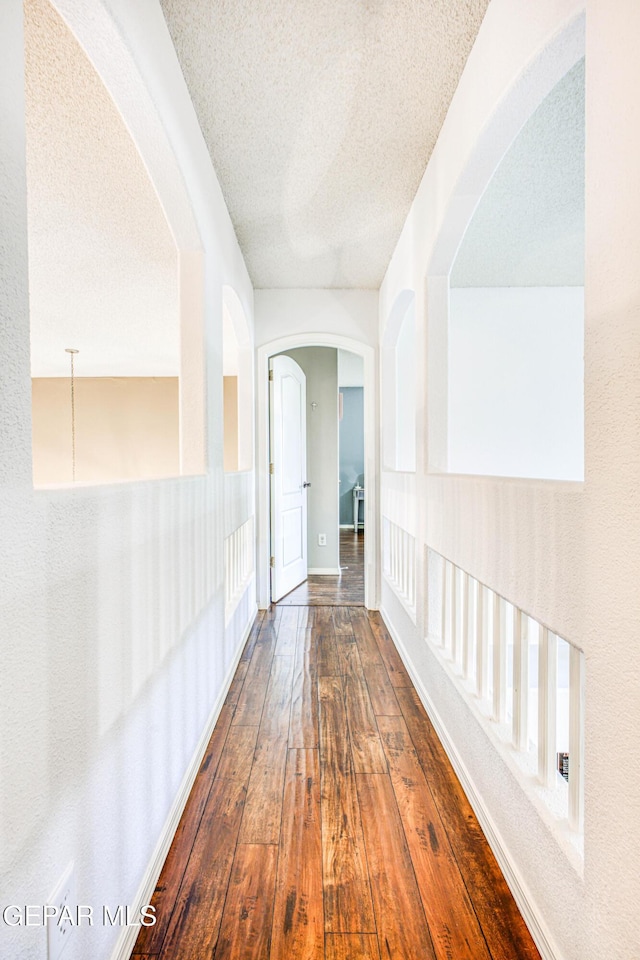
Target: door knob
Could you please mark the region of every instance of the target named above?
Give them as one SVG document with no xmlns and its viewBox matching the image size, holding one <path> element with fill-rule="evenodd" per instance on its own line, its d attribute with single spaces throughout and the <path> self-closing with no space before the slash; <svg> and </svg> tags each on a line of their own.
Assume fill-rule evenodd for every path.
<svg viewBox="0 0 640 960">
<path fill-rule="evenodd" d="M 304 482 L 303 484 L 303 488 L 307 488 L 311 486 L 311 482 Z"/>
</svg>

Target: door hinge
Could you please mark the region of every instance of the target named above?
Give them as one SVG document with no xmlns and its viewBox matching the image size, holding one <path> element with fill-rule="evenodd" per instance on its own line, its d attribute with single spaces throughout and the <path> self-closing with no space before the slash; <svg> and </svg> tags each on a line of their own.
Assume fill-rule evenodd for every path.
<svg viewBox="0 0 640 960">
<path fill-rule="evenodd" d="M 269 468 L 269 472 L 272 476 L 275 472 L 275 465 L 274 463 L 270 463 Z"/>
<path fill-rule="evenodd" d="M 274 373 L 273 369 L 270 369 L 269 372 L 269 381 L 273 381 L 274 379 Z"/>
<path fill-rule="evenodd" d="M 270 558 L 270 566 L 271 568 L 275 568 L 275 558 L 276 557 L 272 556 Z"/>
</svg>

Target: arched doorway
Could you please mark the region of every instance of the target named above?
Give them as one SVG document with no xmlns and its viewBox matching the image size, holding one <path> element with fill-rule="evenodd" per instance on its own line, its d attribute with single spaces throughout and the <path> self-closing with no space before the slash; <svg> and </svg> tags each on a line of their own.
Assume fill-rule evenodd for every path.
<svg viewBox="0 0 640 960">
<path fill-rule="evenodd" d="M 269 412 L 269 358 L 283 351 L 301 347 L 324 346 L 348 351 L 362 357 L 364 362 L 364 459 L 367 478 L 367 493 L 364 510 L 367 535 L 365 543 L 365 583 L 364 604 L 369 609 L 377 609 L 379 592 L 378 527 L 378 485 L 379 479 L 376 422 L 376 385 L 375 352 L 373 348 L 351 338 L 325 333 L 295 334 L 274 340 L 257 348 L 257 363 L 258 447 L 257 451 L 258 481 L 258 603 L 261 608 L 267 607 L 270 601 L 269 584 L 270 531 L 268 422 Z"/>
</svg>

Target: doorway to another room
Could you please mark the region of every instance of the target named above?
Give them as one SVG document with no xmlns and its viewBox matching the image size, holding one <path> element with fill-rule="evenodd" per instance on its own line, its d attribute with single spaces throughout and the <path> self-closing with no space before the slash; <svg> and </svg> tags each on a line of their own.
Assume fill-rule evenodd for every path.
<svg viewBox="0 0 640 960">
<path fill-rule="evenodd" d="M 324 346 L 306 346 L 292 349 L 272 358 L 270 434 L 271 562 L 271 600 L 285 605 L 365 605 L 365 583 L 364 362 L 362 358 L 348 351 Z M 282 515 L 278 464 L 285 448 L 299 446 L 278 442 L 292 430 L 283 426 L 290 412 L 282 411 L 277 400 L 281 391 L 273 372 L 274 361 L 295 361 L 305 379 L 304 419 L 306 452 L 302 450 L 302 465 L 294 471 L 286 466 L 286 473 L 297 480 L 304 495 L 305 526 L 296 538 L 300 540 L 300 551 L 292 551 L 291 535 L 286 544 L 282 532 L 291 528 L 290 517 Z M 282 588 L 282 566 L 295 553 L 305 557 L 306 567 L 286 593 Z"/>
<path fill-rule="evenodd" d="M 377 380 L 375 351 L 366 343 L 339 334 L 314 332 L 294 334 L 268 341 L 258 347 L 256 360 L 258 385 L 257 407 L 258 499 L 257 527 L 258 539 L 257 565 L 258 607 L 265 610 L 272 604 L 270 559 L 273 555 L 271 513 L 270 433 L 269 420 L 271 383 L 269 379 L 270 361 L 279 354 L 291 355 L 294 349 L 321 347 L 333 350 L 333 396 L 330 402 L 334 412 L 332 420 L 334 463 L 331 479 L 335 518 L 333 526 L 316 530 L 313 536 L 317 545 L 317 533 L 327 533 L 327 547 L 323 547 L 323 555 L 328 558 L 329 530 L 335 530 L 335 569 L 329 573 L 319 574 L 313 570 L 317 562 L 309 550 L 308 563 L 310 576 L 322 578 L 316 583 L 327 589 L 332 579 L 339 604 L 341 599 L 338 587 L 344 587 L 350 575 L 357 583 L 362 576 L 364 583 L 364 598 L 360 592 L 352 603 L 374 610 L 378 608 L 381 570 L 378 544 L 380 535 L 377 500 L 376 466 L 378 457 L 376 408 L 375 401 Z M 339 424 L 338 351 L 344 351 L 362 358 L 364 370 L 363 398 L 364 416 L 364 472 L 368 485 L 359 507 L 359 536 L 355 539 L 351 528 L 352 545 L 359 547 L 361 572 L 349 560 L 347 543 L 340 545 Z M 305 426 L 311 417 L 312 403 L 316 402 L 315 414 L 319 412 L 320 402 L 312 382 L 307 392 Z M 310 492 L 320 489 L 319 480 L 305 471 L 305 480 L 311 483 Z M 329 560 L 322 559 L 322 566 L 329 566 Z M 361 526 L 364 518 L 366 537 Z M 343 572 L 344 565 L 351 569 Z M 328 443 L 323 449 L 330 451 Z"/>
<path fill-rule="evenodd" d="M 340 542 L 341 558 L 345 564 L 338 575 L 324 575 L 310 574 L 305 581 L 277 602 L 279 606 L 364 606 L 364 530 L 355 536 L 352 529 L 340 531 Z"/>
</svg>

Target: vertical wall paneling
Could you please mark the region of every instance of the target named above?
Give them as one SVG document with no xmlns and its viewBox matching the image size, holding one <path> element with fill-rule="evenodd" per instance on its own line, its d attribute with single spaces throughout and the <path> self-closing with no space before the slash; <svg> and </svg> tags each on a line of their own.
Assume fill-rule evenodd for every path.
<svg viewBox="0 0 640 960">
<path fill-rule="evenodd" d="M 570 688 L 569 737 L 569 824 L 573 830 L 582 831 L 584 818 L 584 770 L 583 766 L 584 748 L 584 710 L 585 690 L 584 657 L 581 651 L 572 645 L 570 651 L 570 675 L 569 684 Z"/>
<path fill-rule="evenodd" d="M 494 593 L 493 598 L 493 717 L 496 722 L 504 722 L 506 709 L 506 608 L 505 601 L 499 595 Z"/>
<path fill-rule="evenodd" d="M 468 634 L 469 628 L 469 607 L 470 579 L 468 575 L 463 571 L 461 575 L 461 608 L 461 641 L 459 649 L 460 661 L 458 665 L 461 666 L 463 676 L 466 676 L 466 667 L 468 658 L 469 638 Z"/>
<path fill-rule="evenodd" d="M 447 628 L 447 582 L 449 571 L 449 565 L 446 559 L 443 558 L 442 563 L 441 598 L 441 644 L 443 648 L 446 646 Z"/>
<path fill-rule="evenodd" d="M 384 576 L 406 608 L 414 623 L 416 622 L 416 541 L 414 536 L 387 517 L 383 517 L 383 572 Z"/>
<path fill-rule="evenodd" d="M 251 517 L 224 539 L 225 593 L 225 622 L 228 622 L 244 592 L 254 572 L 253 534 L 255 518 Z"/>
<path fill-rule="evenodd" d="M 556 709 L 557 663 L 556 636 L 543 626 L 540 631 L 538 658 L 538 689 L 539 693 L 538 710 L 538 775 L 543 785 L 547 787 L 552 785 L 556 775 L 556 759 L 555 755 L 556 739 Z"/>
<path fill-rule="evenodd" d="M 514 606 L 513 633 L 514 639 L 513 676 L 513 742 L 516 749 L 522 751 L 526 751 L 528 744 L 528 698 L 529 686 L 527 617 L 523 615 L 519 608 Z"/>
<path fill-rule="evenodd" d="M 558 666 L 558 636 L 522 610 L 443 557 L 436 555 L 442 577 L 427 578 L 427 592 L 434 591 L 441 605 L 440 618 L 433 623 L 437 635 L 425 637 L 445 663 L 462 696 L 475 703 L 500 747 L 522 758 L 514 769 L 526 791 L 530 793 L 545 788 L 540 797 L 556 821 L 562 809 L 574 838 L 582 838 L 584 817 L 584 702 L 585 696 L 584 655 L 580 649 L 562 639 L 563 649 L 568 651 L 568 702 L 566 698 L 567 676 Z M 564 737 L 558 739 L 560 704 L 565 704 L 568 721 L 568 746 Z M 569 750 L 568 785 L 563 776 L 558 750 Z M 530 658 L 537 639 L 537 662 L 530 668 Z M 508 658 L 511 635 L 513 639 L 513 659 Z M 507 620 L 508 610 L 512 620 L 512 633 Z M 537 716 L 529 708 L 534 705 L 537 699 Z M 582 842 L 576 842 L 574 849 L 582 850 Z M 530 752 L 530 743 L 536 745 L 536 753 Z M 405 533 L 401 531 L 400 542 L 404 544 Z M 410 560 L 402 570 L 410 570 Z"/>
<path fill-rule="evenodd" d="M 451 573 L 451 652 L 451 656 L 454 662 L 457 662 L 458 636 L 458 568 L 452 564 Z"/>
<path fill-rule="evenodd" d="M 476 659 L 476 693 L 482 699 L 486 699 L 488 690 L 487 678 L 488 664 L 488 635 L 485 611 L 485 587 L 478 581 L 476 599 L 476 634 L 478 638 L 478 643 Z"/>
</svg>

